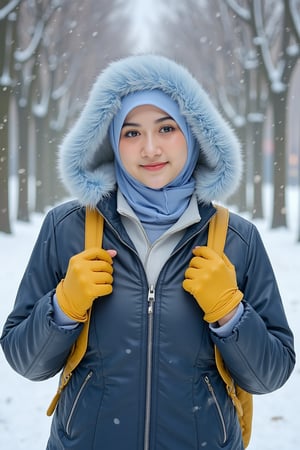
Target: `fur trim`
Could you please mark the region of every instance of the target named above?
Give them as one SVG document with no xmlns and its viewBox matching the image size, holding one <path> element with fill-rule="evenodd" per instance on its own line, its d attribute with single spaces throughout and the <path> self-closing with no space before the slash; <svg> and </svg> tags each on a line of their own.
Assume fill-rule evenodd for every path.
<svg viewBox="0 0 300 450">
<path fill-rule="evenodd" d="M 164 57 L 156 55 L 143 55 L 141 56 L 131 56 L 112 63 L 99 76 L 92 89 L 88 100 L 81 114 L 61 145 L 59 157 L 59 168 L 62 180 L 72 195 L 76 197 L 84 205 L 95 206 L 101 198 L 109 194 L 115 187 L 115 179 L 113 165 L 113 152 L 107 137 L 108 128 L 113 117 L 120 107 L 122 97 L 132 92 L 148 89 L 160 89 L 177 101 L 181 111 L 199 143 L 201 149 L 199 163 L 195 173 L 196 185 L 196 193 L 198 200 L 207 203 L 214 200 L 223 200 L 234 192 L 240 180 L 242 169 L 242 163 L 240 146 L 232 130 L 217 111 L 206 93 L 199 84 L 184 67 Z"/>
</svg>

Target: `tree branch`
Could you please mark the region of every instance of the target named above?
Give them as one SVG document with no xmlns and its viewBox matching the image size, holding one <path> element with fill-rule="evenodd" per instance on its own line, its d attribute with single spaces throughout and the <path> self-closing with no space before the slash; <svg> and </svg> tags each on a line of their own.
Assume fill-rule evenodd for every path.
<svg viewBox="0 0 300 450">
<path fill-rule="evenodd" d="M 234 0 L 226 0 L 227 5 L 231 8 L 234 13 L 241 19 L 247 22 L 249 22 L 251 18 L 251 14 L 249 10 L 245 8 L 240 5 Z"/>
<path fill-rule="evenodd" d="M 19 4 L 21 0 L 13 0 L 10 2 L 2 8 L 0 10 L 0 21 L 6 18 L 14 9 Z"/>
</svg>

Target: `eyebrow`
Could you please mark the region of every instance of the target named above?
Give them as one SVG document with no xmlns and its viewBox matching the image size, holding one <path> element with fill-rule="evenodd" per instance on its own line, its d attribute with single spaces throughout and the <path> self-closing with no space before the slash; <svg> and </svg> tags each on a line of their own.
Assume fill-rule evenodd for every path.
<svg viewBox="0 0 300 450">
<path fill-rule="evenodd" d="M 175 120 L 170 116 L 165 116 L 161 117 L 156 120 L 155 119 L 155 123 L 159 123 L 163 122 L 167 120 L 171 120 L 175 122 Z M 142 126 L 138 123 L 128 122 L 124 122 L 122 126 L 122 128 L 127 127 L 137 127 Z"/>
</svg>

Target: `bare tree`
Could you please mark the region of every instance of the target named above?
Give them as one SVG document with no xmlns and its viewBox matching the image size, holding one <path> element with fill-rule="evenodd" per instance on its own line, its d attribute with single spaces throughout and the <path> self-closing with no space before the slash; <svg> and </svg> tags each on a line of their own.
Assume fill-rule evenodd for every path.
<svg viewBox="0 0 300 450">
<path fill-rule="evenodd" d="M 251 213 L 253 218 L 263 218 L 263 194 L 262 190 L 263 182 L 263 152 L 264 126 L 268 103 L 268 88 L 259 64 L 259 60 L 253 44 L 253 34 L 251 29 L 243 24 L 239 17 L 228 8 L 224 2 L 219 1 L 220 13 L 220 19 L 224 27 L 223 39 L 230 35 L 229 47 L 231 45 L 232 58 L 231 61 L 233 67 L 241 67 L 235 78 L 231 74 L 232 70 L 226 70 L 227 76 L 225 83 L 218 88 L 223 89 L 226 93 L 235 92 L 235 97 L 230 96 L 230 104 L 233 109 L 239 111 L 239 116 L 245 125 L 245 178 L 247 198 L 247 208 Z M 227 17 L 227 27 L 224 26 Z M 242 103 L 242 113 L 240 105 Z"/>
<path fill-rule="evenodd" d="M 286 226 L 286 200 L 285 195 L 287 176 L 286 164 L 287 120 L 288 96 L 291 77 L 297 61 L 300 55 L 300 4 L 299 0 L 284 1 L 272 0 L 267 1 L 257 0 L 243 0 L 239 2 L 234 0 L 226 0 L 228 5 L 240 19 L 251 28 L 254 37 L 253 41 L 259 61 L 269 88 L 269 99 L 272 110 L 273 124 L 274 169 L 273 174 L 273 205 L 272 228 Z"/>
<path fill-rule="evenodd" d="M 0 231 L 11 233 L 9 199 L 9 129 L 8 122 L 12 92 L 14 84 L 13 65 L 13 54 L 15 46 L 15 33 L 17 22 L 17 18 L 18 8 L 20 1 L 14 0 L 8 2 L 1 0 L 0 3 L 0 140 L 1 144 L 0 151 Z"/>
<path fill-rule="evenodd" d="M 264 180 L 263 162 L 267 161 L 263 153 L 266 131 L 273 132 L 274 157 L 272 162 L 268 157 L 268 163 L 274 163 L 272 169 L 274 185 L 272 227 L 286 226 L 286 205 L 285 200 L 287 139 L 286 114 L 290 81 L 296 63 L 299 58 L 300 0 L 285 1 L 281 0 L 242 0 L 210 1 L 186 0 L 175 4 L 168 1 L 163 2 L 160 16 L 164 22 L 164 27 L 155 26 L 161 31 L 156 34 L 157 49 L 160 53 L 163 41 L 163 53 L 173 57 L 187 65 L 212 95 L 218 106 L 237 132 L 244 147 L 245 155 L 245 176 L 237 197 L 233 199 L 241 210 L 251 210 L 253 218 L 263 217 L 262 189 Z M 270 111 L 273 116 L 272 127 L 266 128 L 270 121 L 266 120 Z"/>
<path fill-rule="evenodd" d="M 5 61 L 5 67 L 1 68 L 1 84 L 9 82 L 12 88 L 1 90 L 1 111 L 3 136 L 8 133 L 7 125 L 9 94 L 16 100 L 17 110 L 17 120 L 11 121 L 10 125 L 18 143 L 18 153 L 17 170 L 19 187 L 17 219 L 28 221 L 30 217 L 30 206 L 35 202 L 36 211 L 43 212 L 45 208 L 57 202 L 65 193 L 57 177 L 56 168 L 57 147 L 65 128 L 71 123 L 79 112 L 96 75 L 109 60 L 127 53 L 130 40 L 129 21 L 125 14 L 126 10 L 121 0 L 82 1 L 60 0 L 26 0 L 19 2 L 13 0 L 0 10 L 0 20 L 5 20 L 5 27 L 1 27 L 0 41 L 3 46 L 3 57 L 0 61 Z M 0 160 L 0 171 L 3 187 L 0 191 L 0 206 L 4 213 L 1 218 L 8 218 L 8 152 L 9 146 L 7 142 L 3 150 L 4 155 Z M 12 28 L 7 15 L 18 6 L 19 26 L 15 25 L 16 37 L 13 43 L 9 41 Z M 7 61 L 14 67 L 16 76 L 14 86 L 8 68 Z M 35 194 L 29 188 L 29 178 L 30 172 L 35 181 Z M 4 224 L 1 228 L 10 228 Z M 122 27 L 118 26 L 121 20 Z"/>
<path fill-rule="evenodd" d="M 18 76 L 18 85 L 16 90 L 16 94 L 18 102 L 18 119 L 19 125 L 18 130 L 18 174 L 19 178 L 18 203 L 18 220 L 28 221 L 30 216 L 29 205 L 30 201 L 29 196 L 29 150 L 32 150 L 32 139 L 33 119 L 32 108 L 33 100 L 36 96 L 40 97 L 44 94 L 40 93 L 39 76 L 43 62 L 43 44 L 44 38 L 47 28 L 55 16 L 56 11 L 60 8 L 61 2 L 56 0 L 48 1 L 29 1 L 23 2 L 20 9 L 21 23 L 27 25 L 18 28 L 18 48 L 15 53 L 15 57 Z M 44 71 L 45 79 L 48 78 L 46 71 Z"/>
</svg>

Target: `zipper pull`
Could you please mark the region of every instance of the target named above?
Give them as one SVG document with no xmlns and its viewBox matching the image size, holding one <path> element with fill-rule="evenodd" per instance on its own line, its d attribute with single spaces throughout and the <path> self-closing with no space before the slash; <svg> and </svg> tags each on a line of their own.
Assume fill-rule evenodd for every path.
<svg viewBox="0 0 300 450">
<path fill-rule="evenodd" d="M 155 286 L 151 285 L 148 292 L 148 314 L 152 314 L 153 313 L 153 309 L 155 300 L 155 292 L 154 287 Z"/>
</svg>

